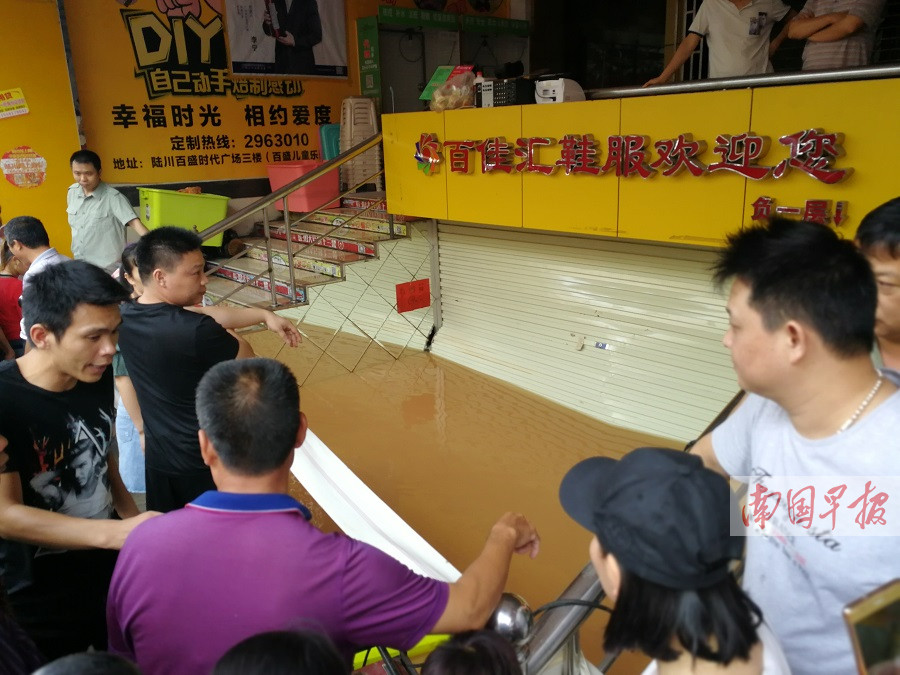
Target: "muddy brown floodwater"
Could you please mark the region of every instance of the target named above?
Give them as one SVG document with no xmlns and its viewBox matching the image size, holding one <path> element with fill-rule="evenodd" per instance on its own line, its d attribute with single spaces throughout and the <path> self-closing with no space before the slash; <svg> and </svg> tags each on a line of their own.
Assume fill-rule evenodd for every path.
<svg viewBox="0 0 900 675">
<path fill-rule="evenodd" d="M 523 596 L 533 608 L 556 598 L 588 561 L 587 550 L 590 535 L 564 515 L 556 493 L 563 474 L 577 461 L 595 454 L 616 457 L 642 444 L 679 448 L 679 443 L 610 426 L 490 377 L 422 352 L 337 376 L 308 380 L 301 388 L 301 406 L 316 434 L 382 499 L 461 571 L 478 553 L 493 522 L 506 511 L 519 511 L 533 521 L 542 537 L 540 556 L 533 560 L 516 556 L 506 588 Z M 594 664 L 602 658 L 601 636 L 606 614 L 597 611 L 582 629 L 582 647 Z M 610 673 L 639 673 L 648 660 L 629 653 L 620 658 Z M 277 357 L 296 370 L 310 371 L 301 350 L 281 350 Z M 313 503 L 314 521 L 325 530 L 336 528 L 329 518 Z M 293 491 L 307 502 L 311 501 L 299 485 Z"/>
</svg>

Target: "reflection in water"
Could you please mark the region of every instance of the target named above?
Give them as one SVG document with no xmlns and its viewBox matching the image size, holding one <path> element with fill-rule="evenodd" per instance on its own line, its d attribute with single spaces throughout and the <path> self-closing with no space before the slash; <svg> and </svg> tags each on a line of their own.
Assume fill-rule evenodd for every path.
<svg viewBox="0 0 900 675">
<path fill-rule="evenodd" d="M 428 354 L 419 353 L 339 376 L 305 383 L 301 392 L 301 405 L 317 435 L 382 499 L 460 570 L 476 557 L 493 522 L 509 509 L 527 514 L 542 535 L 542 551 L 536 560 L 515 557 L 507 589 L 524 596 L 533 608 L 557 597 L 586 563 L 589 534 L 566 517 L 558 503 L 557 490 L 562 476 L 576 461 L 592 455 L 618 456 L 637 446 L 654 444 L 678 448 L 677 443 L 609 426 L 507 384 Z M 602 616 L 595 615 L 582 631 L 582 643 L 590 661 L 601 659 Z M 639 672 L 645 660 L 626 656 L 617 663 L 613 673 Z M 313 504 L 315 523 L 328 530 L 335 525 Z M 295 486 L 297 497 L 309 503 L 300 486 Z"/>
</svg>

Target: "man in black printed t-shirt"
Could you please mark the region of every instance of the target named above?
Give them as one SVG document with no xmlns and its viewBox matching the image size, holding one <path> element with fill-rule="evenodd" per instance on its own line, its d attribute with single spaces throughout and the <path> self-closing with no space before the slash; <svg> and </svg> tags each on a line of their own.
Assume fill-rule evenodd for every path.
<svg viewBox="0 0 900 675">
<path fill-rule="evenodd" d="M 119 477 L 115 454 L 109 453 L 114 427 L 114 395 L 111 362 L 120 322 L 119 305 L 126 295 L 121 286 L 101 269 L 83 262 L 66 261 L 38 273 L 24 293 L 24 322 L 32 349 L 17 360 L 0 363 L 0 433 L 7 441 L 8 462 L 0 476 L 0 570 L 15 616 L 48 659 L 89 648 L 106 648 L 105 600 L 117 552 L 132 528 L 155 513 L 141 515 Z"/>
<path fill-rule="evenodd" d="M 180 508 L 206 491 L 216 489 L 209 470 L 201 458 L 198 436 L 199 426 L 195 410 L 195 392 L 201 378 L 215 364 L 226 360 L 255 356 L 250 345 L 229 330 L 262 323 L 281 336 L 288 345 L 295 346 L 300 342 L 299 332 L 291 322 L 262 308 L 196 307 L 202 300 L 206 287 L 205 263 L 199 238 L 194 232 L 174 227 L 161 227 L 143 236 L 136 247 L 136 258 L 144 292 L 137 301 L 123 305 L 120 347 L 137 395 L 144 422 L 147 505 L 149 509 L 166 512 Z"/>
</svg>

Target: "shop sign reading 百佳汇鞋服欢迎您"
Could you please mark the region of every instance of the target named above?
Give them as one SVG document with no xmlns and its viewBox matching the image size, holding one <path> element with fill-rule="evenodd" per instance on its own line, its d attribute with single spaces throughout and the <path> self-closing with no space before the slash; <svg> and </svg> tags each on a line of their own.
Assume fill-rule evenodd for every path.
<svg viewBox="0 0 900 675">
<path fill-rule="evenodd" d="M 673 176 L 685 171 L 696 177 L 723 171 L 732 172 L 753 180 L 784 177 L 790 170 L 798 170 L 823 183 L 836 184 L 851 175 L 853 168 L 834 168 L 833 161 L 843 155 L 842 135 L 813 128 L 782 136 L 778 140 L 788 154 L 776 164 L 769 166 L 759 164 L 771 146 L 769 137 L 750 133 L 717 135 L 713 151 L 720 159 L 707 165 L 698 158 L 708 149 L 705 141 L 695 140 L 687 133 L 654 142 L 651 151 L 649 137 L 636 134 L 608 136 L 605 157 L 592 134 L 568 134 L 557 140 L 550 137 L 517 138 L 512 145 L 503 137 L 494 137 L 483 140 L 439 140 L 435 133 L 422 133 L 416 145 L 415 158 L 420 169 L 430 176 L 445 162 L 452 173 L 473 173 L 474 153 L 478 154 L 481 173 L 499 172 L 524 172 L 551 175 L 562 168 L 566 174 L 614 175 L 621 177 L 639 176 L 646 179 L 656 175 Z M 539 152 L 546 158 L 548 149 L 559 146 L 558 157 L 548 163 L 539 161 Z"/>
</svg>

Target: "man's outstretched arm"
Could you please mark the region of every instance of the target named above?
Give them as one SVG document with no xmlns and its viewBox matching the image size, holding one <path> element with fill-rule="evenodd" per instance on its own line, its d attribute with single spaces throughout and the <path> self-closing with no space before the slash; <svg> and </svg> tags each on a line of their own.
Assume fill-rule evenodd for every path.
<svg viewBox="0 0 900 675">
<path fill-rule="evenodd" d="M 679 68 L 684 64 L 699 45 L 701 40 L 701 36 L 695 33 L 688 33 L 678 47 L 667 65 L 659 76 L 648 81 L 642 86 L 645 87 L 664 84 L 668 82 Z"/>
<path fill-rule="evenodd" d="M 469 566 L 455 583 L 450 585 L 447 606 L 430 633 L 452 633 L 483 628 L 499 601 L 507 580 L 511 558 L 514 553 L 526 554 L 533 558 L 538 554 L 540 539 L 535 527 L 521 514 L 507 513 L 493 526 L 481 554 Z"/>
<path fill-rule="evenodd" d="M 143 236 L 149 232 L 147 228 L 139 218 L 134 218 L 125 224 L 133 228 L 139 236 Z"/>
<path fill-rule="evenodd" d="M 227 330 L 231 330 L 248 327 L 263 322 L 269 330 L 279 335 L 288 346 L 295 347 L 303 341 L 297 328 L 291 321 L 272 312 L 261 308 L 246 308 L 218 305 L 202 307 L 186 307 L 187 310 L 209 316 Z"/>
<path fill-rule="evenodd" d="M 91 548 L 120 549 L 132 529 L 145 520 L 160 514 L 156 512 L 149 512 L 123 520 L 94 519 L 74 517 L 23 505 L 21 479 L 17 472 L 0 474 L 0 537 L 38 545 L 66 549 L 82 549 Z"/>
</svg>

